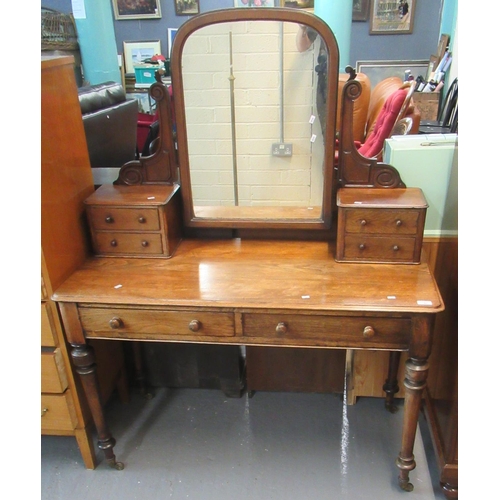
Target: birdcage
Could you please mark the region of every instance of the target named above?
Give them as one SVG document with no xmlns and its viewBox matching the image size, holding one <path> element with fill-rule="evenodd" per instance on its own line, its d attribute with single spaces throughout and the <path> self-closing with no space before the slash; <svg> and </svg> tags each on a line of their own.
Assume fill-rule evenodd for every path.
<svg viewBox="0 0 500 500">
<path fill-rule="evenodd" d="M 41 50 L 79 50 L 76 26 L 73 15 L 69 14 L 65 14 L 48 8 L 42 7 L 41 12 Z"/>
</svg>

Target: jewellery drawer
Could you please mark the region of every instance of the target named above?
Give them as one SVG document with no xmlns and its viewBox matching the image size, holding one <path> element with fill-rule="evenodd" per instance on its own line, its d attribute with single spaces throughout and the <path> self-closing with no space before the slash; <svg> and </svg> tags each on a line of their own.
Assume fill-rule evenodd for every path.
<svg viewBox="0 0 500 500">
<path fill-rule="evenodd" d="M 79 307 L 80 320 L 87 337 L 109 336 L 132 335 L 136 338 L 160 338 L 164 336 L 194 337 L 198 336 L 217 337 L 227 337 L 234 336 L 234 315 L 230 313 L 217 313 L 202 311 L 191 312 L 183 311 L 165 311 L 145 309 L 101 308 Z"/>
<path fill-rule="evenodd" d="M 95 230 L 123 230 L 146 231 L 157 231 L 161 228 L 157 209 L 153 208 L 123 208 L 111 207 L 93 206 L 88 208 L 91 222 Z"/>
<path fill-rule="evenodd" d="M 61 393 L 65 391 L 68 386 L 68 382 L 61 351 L 58 347 L 55 349 L 43 349 L 41 355 L 41 388 L 42 392 L 51 393 Z"/>
<path fill-rule="evenodd" d="M 161 235 L 157 233 L 138 233 L 104 232 L 94 232 L 94 242 L 97 253 L 116 254 L 158 254 L 162 253 L 162 244 Z"/>
<path fill-rule="evenodd" d="M 58 431 L 58 432 L 66 430 L 71 431 L 75 429 L 77 425 L 77 418 L 71 395 L 68 390 L 63 394 L 56 395 L 48 394 L 41 394 L 41 428 L 42 432 Z"/>
<path fill-rule="evenodd" d="M 377 234 L 381 233 L 388 234 L 392 234 L 415 235 L 417 231 L 417 226 L 419 218 L 419 213 L 411 210 L 403 210 L 381 209 L 376 210 L 370 209 L 355 209 L 351 210 L 347 209 L 345 215 L 345 233 Z"/>
<path fill-rule="evenodd" d="M 399 260 L 405 262 L 410 261 L 414 258 L 415 244 L 415 238 L 394 236 L 390 237 L 381 237 L 383 236 L 374 237 L 358 235 L 346 235 L 344 247 L 344 258 L 347 260 L 369 260 L 381 262 L 394 262 Z"/>
<path fill-rule="evenodd" d="M 294 340 L 307 339 L 318 339 L 318 345 L 330 345 L 335 346 L 352 345 L 358 342 L 360 346 L 368 347 L 385 346 L 383 347 L 402 348 L 408 345 L 411 329 L 411 320 L 402 318 L 398 319 L 378 318 L 374 317 L 356 318 L 343 316 L 301 315 L 258 314 L 246 313 L 243 317 L 243 336 L 248 337 L 262 337 L 290 342 Z"/>
</svg>

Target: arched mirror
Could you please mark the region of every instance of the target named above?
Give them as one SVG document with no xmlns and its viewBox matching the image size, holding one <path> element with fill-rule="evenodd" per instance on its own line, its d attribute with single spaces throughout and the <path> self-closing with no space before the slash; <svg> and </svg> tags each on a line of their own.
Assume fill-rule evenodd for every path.
<svg viewBox="0 0 500 500">
<path fill-rule="evenodd" d="M 214 11 L 191 18 L 176 32 L 171 61 L 179 163 L 185 225 L 190 227 L 328 229 L 331 225 L 334 182 L 333 174 L 338 75 L 338 47 L 330 28 L 318 17 L 299 9 L 257 8 Z M 306 36 L 310 39 L 310 47 L 299 50 L 299 39 Z"/>
</svg>

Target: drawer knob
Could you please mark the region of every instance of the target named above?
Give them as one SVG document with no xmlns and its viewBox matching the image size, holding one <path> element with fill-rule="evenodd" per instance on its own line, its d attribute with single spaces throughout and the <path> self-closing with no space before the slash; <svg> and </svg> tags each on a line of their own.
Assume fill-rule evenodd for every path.
<svg viewBox="0 0 500 500">
<path fill-rule="evenodd" d="M 402 225 L 402 221 L 399 219 L 397 220 L 396 221 L 396 226 L 400 227 Z"/>
<path fill-rule="evenodd" d="M 109 224 L 115 223 L 114 222 L 114 220 L 112 216 L 108 216 L 105 218 L 105 222 Z"/>
<path fill-rule="evenodd" d="M 118 317 L 113 317 L 109 322 L 109 326 L 113 329 L 118 329 L 123 327 L 123 321 Z"/>
<path fill-rule="evenodd" d="M 118 244 L 117 240 L 113 239 L 114 240 L 111 240 L 110 244 L 112 247 L 116 247 Z"/>
<path fill-rule="evenodd" d="M 363 331 L 363 336 L 366 338 L 371 338 L 375 335 L 375 331 L 373 327 L 371 326 L 366 326 Z"/>
<path fill-rule="evenodd" d="M 142 247 L 147 247 L 149 245 L 148 241 L 144 240 L 141 242 Z"/>
<path fill-rule="evenodd" d="M 141 215 L 138 219 L 138 222 L 142 224 L 146 223 L 146 218 L 142 216 Z"/>
<path fill-rule="evenodd" d="M 362 250 L 363 250 L 367 247 L 364 246 L 366 245 L 362 243 L 362 244 L 359 245 L 359 249 Z"/>
<path fill-rule="evenodd" d="M 41 412 L 41 417 L 44 417 L 49 410 L 47 409 L 49 408 L 43 408 Z"/>
<path fill-rule="evenodd" d="M 193 332 L 196 332 L 200 330 L 202 325 L 201 326 L 201 322 L 198 320 L 192 320 L 189 324 L 189 330 Z"/>
<path fill-rule="evenodd" d="M 362 226 L 366 226 L 367 222 L 365 219 L 363 219 L 360 221 L 360 225 Z"/>
<path fill-rule="evenodd" d="M 398 251 L 399 250 L 399 246 L 398 245 L 394 245 L 393 248 L 394 251 Z"/>
<path fill-rule="evenodd" d="M 276 327 L 276 333 L 281 335 L 286 334 L 288 329 L 286 323 L 284 322 L 279 322 Z"/>
</svg>

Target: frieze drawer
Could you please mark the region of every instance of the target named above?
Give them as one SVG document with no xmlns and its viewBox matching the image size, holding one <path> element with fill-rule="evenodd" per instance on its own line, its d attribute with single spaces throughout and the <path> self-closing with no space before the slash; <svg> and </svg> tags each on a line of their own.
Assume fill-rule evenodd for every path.
<svg viewBox="0 0 500 500">
<path fill-rule="evenodd" d="M 171 336 L 176 336 L 189 338 L 205 336 L 210 337 L 229 337 L 234 336 L 234 317 L 233 313 L 198 311 L 193 312 L 181 311 L 167 311 L 143 309 L 102 308 L 80 307 L 79 312 L 81 323 L 87 337 L 119 337 L 121 336 L 146 339 L 154 339 Z"/>
<path fill-rule="evenodd" d="M 411 320 L 403 318 L 399 319 L 393 319 L 373 317 L 359 318 L 342 316 L 258 314 L 246 313 L 243 317 L 243 337 L 263 337 L 279 341 L 284 339 L 288 343 L 296 338 L 300 346 L 300 339 L 309 340 L 316 339 L 319 345 L 341 346 L 346 345 L 352 346 L 357 343 L 362 347 L 381 347 L 397 349 L 407 347 L 411 330 Z"/>
</svg>

